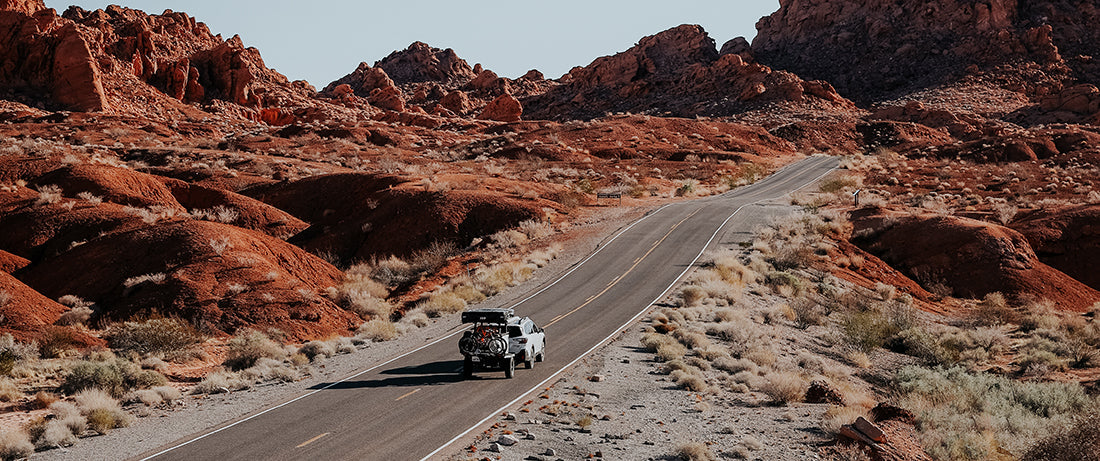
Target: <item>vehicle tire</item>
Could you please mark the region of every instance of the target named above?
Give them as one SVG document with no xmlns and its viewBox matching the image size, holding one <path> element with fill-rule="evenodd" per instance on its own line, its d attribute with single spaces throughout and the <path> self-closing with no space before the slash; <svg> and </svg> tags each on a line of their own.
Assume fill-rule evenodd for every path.
<svg viewBox="0 0 1100 461">
<path fill-rule="evenodd" d="M 514 357 L 507 359 L 505 363 L 505 376 L 510 379 L 514 377 L 515 361 Z"/>
<path fill-rule="evenodd" d="M 537 354 L 536 353 L 535 360 L 537 362 L 541 362 L 545 360 L 545 352 L 546 346 L 545 341 L 543 344 L 542 351 Z"/>
<path fill-rule="evenodd" d="M 527 370 L 528 369 L 533 369 L 535 359 L 527 354 L 525 354 L 524 359 L 524 364 Z"/>
<path fill-rule="evenodd" d="M 473 364 L 472 360 L 470 356 L 466 356 L 464 360 L 463 373 L 463 378 L 472 378 L 473 374 Z"/>
</svg>

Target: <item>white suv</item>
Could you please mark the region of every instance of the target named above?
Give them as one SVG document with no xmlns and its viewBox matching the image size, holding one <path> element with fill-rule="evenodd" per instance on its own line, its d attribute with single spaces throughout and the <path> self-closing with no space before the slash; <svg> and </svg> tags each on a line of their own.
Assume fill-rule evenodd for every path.
<svg viewBox="0 0 1100 461">
<path fill-rule="evenodd" d="M 545 357 L 545 333 L 528 317 L 515 317 L 512 309 L 477 309 L 462 312 L 462 323 L 473 323 L 474 327 L 464 333 L 459 342 L 459 348 L 464 357 L 463 376 L 471 377 L 475 368 L 503 369 L 507 378 L 513 378 L 516 362 L 522 361 L 528 369 L 533 368 L 535 362 L 543 361 Z"/>
</svg>

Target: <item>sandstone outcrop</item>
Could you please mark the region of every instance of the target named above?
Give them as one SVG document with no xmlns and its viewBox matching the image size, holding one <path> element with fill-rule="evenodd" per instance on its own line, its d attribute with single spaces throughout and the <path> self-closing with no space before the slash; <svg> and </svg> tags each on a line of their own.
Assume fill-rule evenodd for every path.
<svg viewBox="0 0 1100 461">
<path fill-rule="evenodd" d="M 456 83 L 464 83 L 478 76 L 467 62 L 459 57 L 452 49 L 438 49 L 420 41 L 412 43 L 407 49 L 393 52 L 385 58 L 377 62 L 374 66 L 382 69 L 398 84 L 429 82 L 439 82 L 447 84 Z"/>
<path fill-rule="evenodd" d="M 509 94 L 502 94 L 487 105 L 481 114 L 479 118 L 504 122 L 510 122 L 519 121 L 523 113 L 523 109 L 519 100 Z"/>
<path fill-rule="evenodd" d="M 778 11 L 758 22 L 758 34 L 752 44 L 752 52 L 761 62 L 779 69 L 789 70 L 805 78 L 828 80 L 844 95 L 865 102 L 878 98 L 952 82 L 968 74 L 981 71 L 1018 72 L 1023 78 L 1008 86 L 1038 97 L 1060 90 L 1064 82 L 1098 83 L 1098 64 L 1090 57 L 1100 52 L 1100 34 L 1093 25 L 1100 16 L 1095 5 L 1085 2 L 1058 1 L 1046 2 L 1018 2 L 1014 0 L 941 0 L 930 2 L 908 2 L 897 0 L 878 0 L 867 2 L 844 0 L 815 1 L 782 0 Z"/>
<path fill-rule="evenodd" d="M 1011 227 L 1026 236 L 1030 244 L 1043 262 L 1050 265 L 1095 289 L 1100 290 L 1100 271 L 1095 270 L 1100 259 L 1100 205 L 1084 205 L 1060 209 L 1055 208 L 1041 209 L 1017 216 Z"/>
<path fill-rule="evenodd" d="M 12 2 L 0 11 L 0 82 L 0 93 L 32 105 L 81 111 L 99 111 L 164 118 L 172 114 L 195 112 L 189 104 L 215 105 L 215 111 L 259 121 L 286 121 L 275 113 L 263 113 L 264 108 L 308 106 L 311 93 L 307 85 L 289 82 L 284 76 L 266 67 L 257 49 L 245 47 L 238 36 L 226 40 L 212 34 L 206 26 L 185 14 L 169 11 L 161 15 L 148 15 L 140 11 L 116 6 L 94 12 L 72 7 L 59 16 L 54 10 L 39 8 L 41 2 Z"/>
<path fill-rule="evenodd" d="M 32 15 L 41 10 L 45 9 L 46 7 L 43 0 L 0 0 L 0 11 L 9 11 L 23 13 L 28 15 Z"/>
<path fill-rule="evenodd" d="M 821 104 L 843 110 L 854 106 L 836 93 L 827 82 L 806 82 L 791 73 L 773 71 L 768 67 L 747 62 L 737 54 L 728 53 L 721 56 L 713 41 L 700 26 L 683 25 L 640 40 L 635 47 L 612 56 L 598 58 L 588 66 L 575 68 L 560 80 L 562 84 L 542 94 L 524 98 L 522 102 L 530 118 L 592 118 L 611 112 L 641 112 L 683 116 L 706 115 L 728 115 L 742 111 L 751 105 L 772 102 L 785 102 L 810 105 Z"/>
<path fill-rule="evenodd" d="M 1100 292 L 1041 262 L 1026 237 L 1014 230 L 993 224 L 960 217 L 932 215 L 887 216 L 872 214 L 858 217 L 854 220 L 853 242 L 897 268 L 927 288 L 945 287 L 957 296 L 978 298 L 995 291 L 1017 300 L 1030 296 L 1051 299 L 1060 309 L 1081 312 L 1100 300 Z"/>
</svg>

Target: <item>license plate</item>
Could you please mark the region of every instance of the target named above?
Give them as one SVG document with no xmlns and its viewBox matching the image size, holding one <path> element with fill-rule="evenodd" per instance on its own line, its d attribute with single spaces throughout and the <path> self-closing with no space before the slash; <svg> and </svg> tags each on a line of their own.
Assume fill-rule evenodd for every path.
<svg viewBox="0 0 1100 461">
<path fill-rule="evenodd" d="M 471 359 L 472 362 L 479 362 L 481 361 L 480 357 L 476 356 L 472 356 Z"/>
</svg>

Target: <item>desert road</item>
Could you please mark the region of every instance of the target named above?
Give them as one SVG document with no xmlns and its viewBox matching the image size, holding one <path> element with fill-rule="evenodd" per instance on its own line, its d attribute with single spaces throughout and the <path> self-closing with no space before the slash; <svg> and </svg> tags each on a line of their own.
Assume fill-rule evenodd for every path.
<svg viewBox="0 0 1100 461">
<path fill-rule="evenodd" d="M 140 456 L 138 459 L 173 460 L 305 460 L 309 459 L 404 460 L 434 459 L 445 447 L 482 425 L 506 407 L 535 395 L 559 373 L 636 320 L 686 273 L 704 250 L 766 223 L 750 204 L 777 198 L 813 182 L 837 166 L 837 158 L 816 156 L 798 162 L 757 183 L 721 195 L 667 205 L 622 229 L 590 256 L 534 290 L 514 307 L 518 316 L 529 316 L 547 332 L 547 358 L 530 370 L 518 366 L 514 379 L 505 379 L 502 371 L 480 371 L 470 380 L 461 379 L 462 357 L 458 350 L 459 318 L 453 315 L 453 332 L 391 361 L 335 382 L 318 385 L 308 394 L 198 434 L 194 434 Z"/>
</svg>

